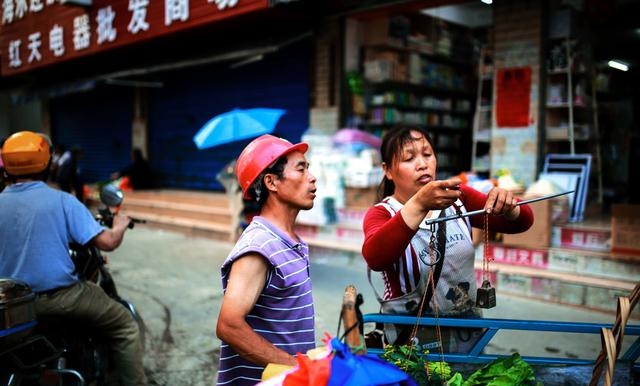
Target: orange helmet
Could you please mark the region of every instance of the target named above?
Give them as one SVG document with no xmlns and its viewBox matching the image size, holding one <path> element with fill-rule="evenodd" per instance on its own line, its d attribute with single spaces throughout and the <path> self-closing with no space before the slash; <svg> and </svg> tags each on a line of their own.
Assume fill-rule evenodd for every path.
<svg viewBox="0 0 640 386">
<path fill-rule="evenodd" d="M 293 144 L 287 140 L 266 134 L 255 139 L 243 150 L 238 159 L 236 165 L 236 172 L 239 184 L 242 190 L 244 199 L 251 199 L 252 195 L 250 194 L 249 189 L 258 177 L 272 164 L 280 157 L 294 151 L 298 151 L 305 153 L 308 149 L 308 145 L 304 143 Z"/>
<path fill-rule="evenodd" d="M 3 146 L 1 155 L 4 167 L 8 174 L 16 176 L 33 174 L 41 172 L 47 168 L 50 158 L 50 147 L 49 143 L 45 137 L 39 134 L 29 131 L 21 131 L 14 134 L 7 138 Z"/>
</svg>

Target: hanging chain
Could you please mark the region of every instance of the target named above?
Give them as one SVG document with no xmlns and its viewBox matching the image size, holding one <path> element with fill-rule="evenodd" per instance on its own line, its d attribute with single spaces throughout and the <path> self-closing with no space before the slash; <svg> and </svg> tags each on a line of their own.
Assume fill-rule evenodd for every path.
<svg viewBox="0 0 640 386">
<path fill-rule="evenodd" d="M 441 371 L 445 370 L 442 367 L 445 361 L 444 354 L 442 336 L 441 330 L 439 322 L 439 314 L 437 301 L 436 294 L 436 286 L 434 282 L 431 278 L 433 274 L 433 267 L 430 271 L 430 278 L 429 282 L 431 286 L 432 297 L 433 301 L 433 309 L 435 321 L 436 339 L 439 345 L 439 350 L 441 367 Z M 434 230 L 431 235 L 429 246 L 429 251 L 431 256 L 432 264 L 435 264 L 433 260 L 436 260 L 435 251 L 435 241 L 436 239 Z M 446 226 L 446 224 L 439 224 L 438 227 L 442 226 Z M 442 256 L 438 256 L 438 258 L 442 258 Z"/>
<path fill-rule="evenodd" d="M 431 261 L 429 265 L 430 267 L 428 277 L 428 282 L 431 287 L 435 323 L 436 336 L 439 346 L 439 351 L 442 363 L 444 363 L 444 355 L 442 337 L 439 321 L 435 284 L 433 279 L 434 269 L 433 269 L 437 262 L 443 256 L 436 256 L 436 249 L 435 245 L 436 241 L 436 228 L 434 224 L 430 224 L 430 228 L 431 234 L 429 244 L 429 253 Z M 425 289 L 418 311 L 415 324 L 410 335 L 409 342 L 414 342 L 420 325 L 420 318 L 422 314 L 427 297 L 426 295 L 428 291 Z M 414 344 L 410 344 L 409 358 L 413 353 Z M 441 224 L 438 226 L 446 226 L 445 224 Z M 426 370 L 428 373 L 428 365 Z"/>
<path fill-rule="evenodd" d="M 490 259 L 489 252 L 489 214 L 485 212 L 484 217 L 484 225 L 483 234 L 484 238 L 483 269 L 483 280 L 489 280 L 489 263 Z"/>
<path fill-rule="evenodd" d="M 484 216 L 484 251 L 482 273 L 483 279 L 481 287 L 477 288 L 476 299 L 476 307 L 483 308 L 492 308 L 496 306 L 496 299 L 495 288 L 491 286 L 491 283 L 489 279 L 489 265 L 493 258 L 489 253 L 489 214 L 485 212 Z"/>
</svg>

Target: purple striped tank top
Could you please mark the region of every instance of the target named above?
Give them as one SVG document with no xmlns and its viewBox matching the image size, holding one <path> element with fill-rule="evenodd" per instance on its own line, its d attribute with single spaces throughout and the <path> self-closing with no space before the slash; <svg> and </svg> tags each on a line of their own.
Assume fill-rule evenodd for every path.
<svg viewBox="0 0 640 386">
<path fill-rule="evenodd" d="M 258 253 L 264 256 L 271 265 L 265 287 L 254 307 L 247 316 L 246 321 L 256 332 L 279 348 L 291 354 L 304 353 L 315 347 L 314 312 L 309 266 L 308 245 L 304 242 L 298 243 L 260 216 L 256 216 L 245 230 L 221 267 L 223 290 L 226 290 L 228 277 L 232 263 L 238 258 L 248 253 Z M 242 358 L 227 344 L 223 341 L 221 345 L 220 360 L 218 371 L 217 385 L 233 386 L 254 385 L 260 381 L 264 367 L 257 365 Z"/>
</svg>

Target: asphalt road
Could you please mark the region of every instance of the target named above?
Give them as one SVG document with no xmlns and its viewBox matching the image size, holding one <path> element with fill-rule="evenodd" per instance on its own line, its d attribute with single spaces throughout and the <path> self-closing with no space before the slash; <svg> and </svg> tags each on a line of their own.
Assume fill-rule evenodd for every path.
<svg viewBox="0 0 640 386">
<path fill-rule="evenodd" d="M 108 254 L 109 262 L 121 295 L 137 306 L 147 325 L 145 364 L 151 385 L 194 386 L 212 386 L 215 381 L 220 342 L 215 335 L 215 326 L 222 295 L 219 268 L 233 244 L 202 238 L 194 238 L 171 232 L 151 229 L 139 225 L 127 232 L 123 244 L 115 251 Z M 336 336 L 342 296 L 347 285 L 353 284 L 366 300 L 361 310 L 365 313 L 378 311 L 377 303 L 366 277 L 365 264 L 359 259 L 317 253 L 311 256 L 317 338 L 319 343 L 325 331 Z M 589 358 L 595 358 L 601 347 L 599 336 L 582 336 L 554 333 L 541 336 L 536 333 L 497 334 L 487 351 L 507 354 L 517 351 L 524 355 L 538 355 Z M 613 323 L 615 316 L 501 295 L 498 288 L 499 306 L 485 313 L 485 317 Z"/>
</svg>

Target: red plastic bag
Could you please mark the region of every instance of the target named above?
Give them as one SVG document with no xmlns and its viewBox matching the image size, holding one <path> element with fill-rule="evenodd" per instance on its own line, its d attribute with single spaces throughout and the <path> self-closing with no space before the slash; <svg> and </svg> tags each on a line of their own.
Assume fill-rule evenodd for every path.
<svg viewBox="0 0 640 386">
<path fill-rule="evenodd" d="M 321 359 L 313 360 L 303 355 L 297 355 L 298 365 L 298 370 L 287 375 L 283 383 L 283 386 L 322 386 L 326 386 L 331 372 L 331 357 L 329 356 Z"/>
</svg>

